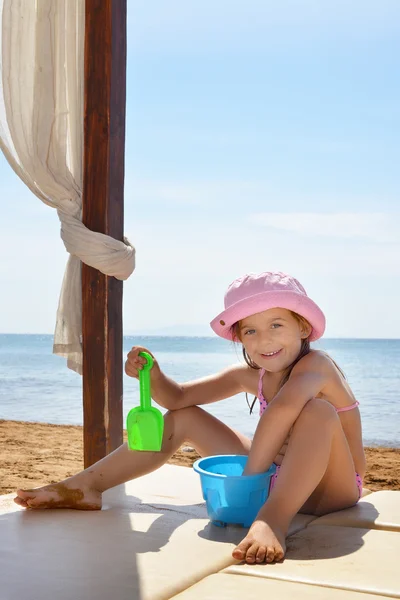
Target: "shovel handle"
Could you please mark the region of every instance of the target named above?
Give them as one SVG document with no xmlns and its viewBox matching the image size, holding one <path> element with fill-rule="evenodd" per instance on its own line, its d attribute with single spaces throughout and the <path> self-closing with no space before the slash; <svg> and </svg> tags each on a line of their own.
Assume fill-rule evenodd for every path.
<svg viewBox="0 0 400 600">
<path fill-rule="evenodd" d="M 139 355 L 147 360 L 147 362 L 139 372 L 140 401 L 141 408 L 145 410 L 151 408 L 151 384 L 150 371 L 153 366 L 154 362 L 153 357 L 149 353 L 145 352 L 140 352 Z"/>
</svg>

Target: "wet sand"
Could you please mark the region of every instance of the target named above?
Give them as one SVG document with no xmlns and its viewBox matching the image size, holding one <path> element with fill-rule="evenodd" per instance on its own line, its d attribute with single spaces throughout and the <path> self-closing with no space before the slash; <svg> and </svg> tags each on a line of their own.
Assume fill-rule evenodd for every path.
<svg viewBox="0 0 400 600">
<path fill-rule="evenodd" d="M 18 487 L 31 488 L 60 481 L 83 469 L 83 452 L 82 427 L 0 420 L 0 494 L 14 492 Z M 372 490 L 400 490 L 400 448 L 367 447 L 366 452 L 368 468 L 364 486 Z M 190 467 L 198 457 L 196 452 L 184 446 L 170 459 L 169 463 Z"/>
</svg>

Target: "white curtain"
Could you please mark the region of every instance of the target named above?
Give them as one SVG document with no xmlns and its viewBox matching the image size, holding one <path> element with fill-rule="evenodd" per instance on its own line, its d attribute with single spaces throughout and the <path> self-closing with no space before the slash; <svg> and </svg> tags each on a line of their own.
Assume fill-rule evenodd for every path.
<svg viewBox="0 0 400 600">
<path fill-rule="evenodd" d="M 63 281 L 55 327 L 54 352 L 67 358 L 67 365 L 77 372 L 82 373 L 82 325 L 81 260 L 106 274 L 124 280 L 133 272 L 135 264 L 135 250 L 127 239 L 121 242 L 108 236 L 90 231 L 81 223 L 83 136 L 84 33 L 84 0 L 0 0 L 1 18 L 0 146 L 11 167 L 39 199 L 56 210 L 61 222 L 61 237 L 70 255 Z"/>
</svg>

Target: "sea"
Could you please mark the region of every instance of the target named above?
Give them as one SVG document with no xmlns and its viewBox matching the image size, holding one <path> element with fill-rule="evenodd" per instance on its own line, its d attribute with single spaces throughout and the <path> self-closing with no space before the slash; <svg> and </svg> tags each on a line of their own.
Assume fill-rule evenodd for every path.
<svg viewBox="0 0 400 600">
<path fill-rule="evenodd" d="M 0 419 L 59 424 L 82 424 L 82 380 L 79 375 L 69 370 L 64 359 L 52 354 L 52 335 L 34 335 L 0 334 Z M 363 427 L 364 444 L 400 447 L 400 339 L 324 339 L 313 346 L 328 352 L 343 370 L 356 397 L 359 401 Z M 133 345 L 142 345 L 155 354 L 164 372 L 178 382 L 185 382 L 214 373 L 242 359 L 239 346 L 218 338 L 206 337 L 189 337 L 125 336 L 124 341 L 124 357 Z M 245 395 L 240 394 L 204 408 L 234 428 L 250 436 L 254 433 L 258 419 L 257 409 L 250 415 Z M 124 375 L 124 419 L 131 408 L 139 404 L 138 381 Z"/>
</svg>

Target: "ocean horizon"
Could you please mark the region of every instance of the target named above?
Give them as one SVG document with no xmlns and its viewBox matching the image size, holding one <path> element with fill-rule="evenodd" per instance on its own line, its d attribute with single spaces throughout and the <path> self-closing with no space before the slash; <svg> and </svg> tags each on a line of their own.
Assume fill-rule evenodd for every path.
<svg viewBox="0 0 400 600">
<path fill-rule="evenodd" d="M 65 359 L 52 354 L 53 335 L 49 334 L 8 334 L 0 334 L 0 419 L 75 425 L 82 425 L 82 384 L 81 377 L 67 368 Z M 393 338 L 327 338 L 314 343 L 312 347 L 322 349 L 330 354 L 343 370 L 360 404 L 365 445 L 400 446 L 400 340 Z M 241 347 L 215 336 L 188 336 L 142 335 L 124 335 L 123 343 L 124 357 L 133 345 L 143 345 L 156 354 L 163 371 L 178 382 L 184 382 L 211 374 L 241 360 Z M 253 435 L 258 419 L 257 410 L 250 416 L 244 393 L 204 408 L 231 426 L 249 436 Z M 139 403 L 138 381 L 124 375 L 124 420 L 130 409 Z"/>
</svg>

